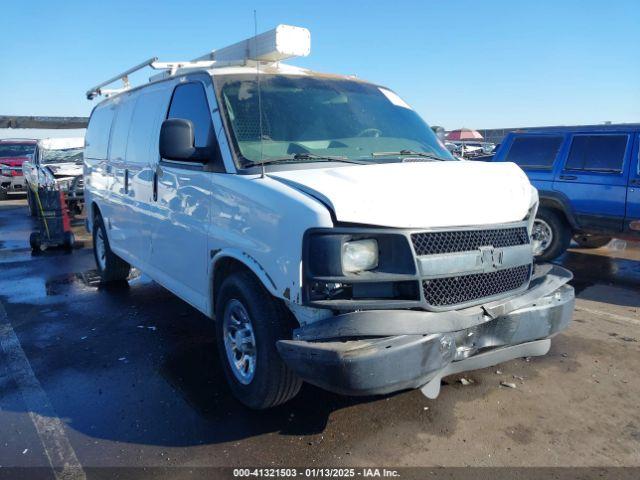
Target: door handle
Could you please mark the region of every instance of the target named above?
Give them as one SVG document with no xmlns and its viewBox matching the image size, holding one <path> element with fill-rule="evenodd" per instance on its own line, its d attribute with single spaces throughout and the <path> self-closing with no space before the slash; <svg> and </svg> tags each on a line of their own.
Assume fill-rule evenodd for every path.
<svg viewBox="0 0 640 480">
<path fill-rule="evenodd" d="M 158 182 L 159 178 L 163 176 L 163 171 L 160 165 L 157 165 L 154 171 L 153 178 L 153 200 L 157 202 L 158 196 Z"/>
<path fill-rule="evenodd" d="M 158 174 L 157 170 L 155 170 L 153 176 L 153 201 L 157 201 L 158 195 Z"/>
<path fill-rule="evenodd" d="M 573 175 L 560 175 L 559 178 L 563 180 L 576 180 L 577 178 L 577 176 Z"/>
<path fill-rule="evenodd" d="M 636 186 L 640 185 L 640 179 L 631 179 L 629 183 L 630 183 L 630 185 Z"/>
</svg>

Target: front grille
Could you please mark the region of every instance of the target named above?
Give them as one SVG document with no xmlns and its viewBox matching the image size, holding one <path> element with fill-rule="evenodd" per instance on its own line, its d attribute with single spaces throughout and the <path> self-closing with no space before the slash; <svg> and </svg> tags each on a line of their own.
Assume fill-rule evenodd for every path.
<svg viewBox="0 0 640 480">
<path fill-rule="evenodd" d="M 422 281 L 422 286 L 426 302 L 431 306 L 440 307 L 462 304 L 512 291 L 521 287 L 529 280 L 531 272 L 531 265 L 523 265 L 517 267 L 500 270 L 494 272 L 474 274 L 454 277 L 440 278 Z"/>
<path fill-rule="evenodd" d="M 415 233 L 410 236 L 417 256 L 469 251 L 475 250 L 484 246 L 491 246 L 498 248 L 529 244 L 529 236 L 525 226 L 496 229 L 443 231 Z"/>
</svg>

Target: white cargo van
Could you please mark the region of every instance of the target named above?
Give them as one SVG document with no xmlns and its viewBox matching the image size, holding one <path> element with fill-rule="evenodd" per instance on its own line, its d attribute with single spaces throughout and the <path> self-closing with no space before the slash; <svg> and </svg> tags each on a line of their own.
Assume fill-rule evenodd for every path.
<svg viewBox="0 0 640 480">
<path fill-rule="evenodd" d="M 273 30 L 189 62 L 161 63 L 154 58 L 88 91 L 89 98 L 102 94 L 108 97 L 93 109 L 87 132 L 84 165 L 86 205 L 98 269 L 104 282 L 126 279 L 132 264 L 215 321 L 220 355 L 232 391 L 240 401 L 253 408 L 268 408 L 294 397 L 303 381 L 347 395 L 380 394 L 418 387 L 431 399 L 438 395 L 442 376 L 548 352 L 551 337 L 569 325 L 575 300 L 569 272 L 557 266 L 533 264 L 530 235 L 538 203 L 537 192 L 516 164 L 455 161 L 416 112 L 392 90 L 349 76 L 323 74 L 283 64 L 282 59 L 309 53 L 309 31 L 282 25 Z M 128 87 L 128 74 L 147 65 L 162 71 L 138 88 Z M 121 90 L 104 90 L 106 85 L 122 78 L 125 85 Z"/>
</svg>

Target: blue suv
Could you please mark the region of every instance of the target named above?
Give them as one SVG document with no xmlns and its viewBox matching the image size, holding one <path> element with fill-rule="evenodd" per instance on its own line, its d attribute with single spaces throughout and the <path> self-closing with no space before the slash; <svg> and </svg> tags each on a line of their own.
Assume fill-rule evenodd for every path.
<svg viewBox="0 0 640 480">
<path fill-rule="evenodd" d="M 539 192 L 540 206 L 534 226 L 532 237 L 535 255 L 542 260 L 550 260 L 562 254 L 569 247 L 572 237 L 581 247 L 594 248 L 604 246 L 612 237 L 640 239 L 640 175 L 639 152 L 640 124 L 578 127 L 558 127 L 540 128 L 511 132 L 505 137 L 492 161 L 503 161 L 516 163 L 523 169 Z"/>
</svg>

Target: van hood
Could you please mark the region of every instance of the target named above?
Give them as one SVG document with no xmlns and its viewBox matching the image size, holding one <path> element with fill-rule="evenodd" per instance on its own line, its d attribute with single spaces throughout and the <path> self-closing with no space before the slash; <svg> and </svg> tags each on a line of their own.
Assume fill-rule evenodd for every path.
<svg viewBox="0 0 640 480">
<path fill-rule="evenodd" d="M 333 210 L 336 219 L 340 222 L 399 228 L 423 228 L 486 225 L 522 221 L 538 198 L 537 192 L 521 169 L 515 164 L 506 162 L 492 163 L 461 161 L 440 162 L 413 162 L 364 165 L 271 172 L 269 176 L 316 198 Z"/>
</svg>

